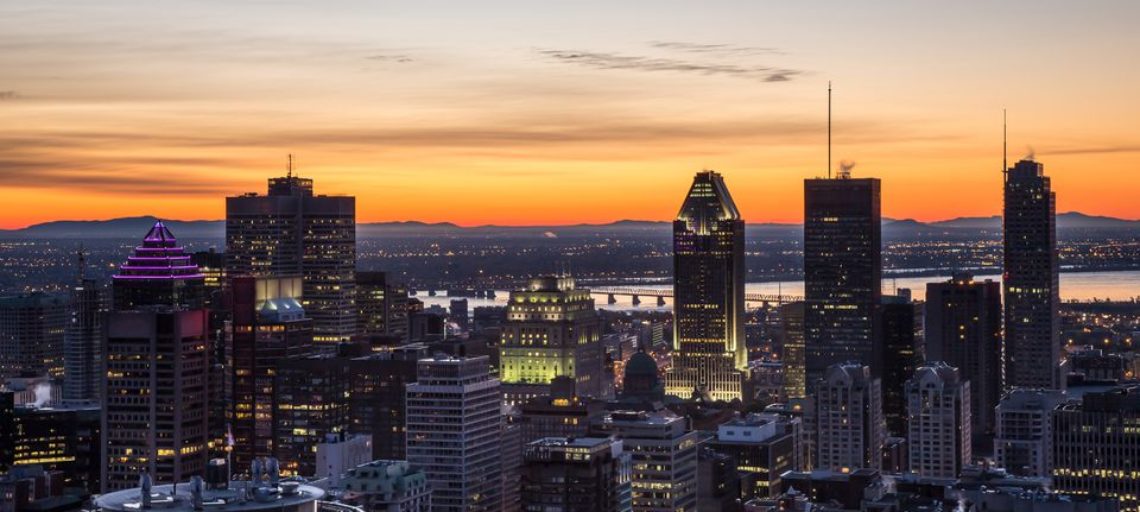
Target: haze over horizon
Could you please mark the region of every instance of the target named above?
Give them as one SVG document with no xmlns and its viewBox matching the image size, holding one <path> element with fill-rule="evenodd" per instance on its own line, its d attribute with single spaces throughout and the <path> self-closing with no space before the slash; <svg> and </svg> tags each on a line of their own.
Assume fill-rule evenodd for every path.
<svg viewBox="0 0 1140 512">
<path fill-rule="evenodd" d="M 286 154 L 296 154 L 298 174 L 315 179 L 317 194 L 355 194 L 359 222 L 416 220 L 464 225 L 551 225 L 673 218 L 694 171 L 708 167 L 722 172 L 748 222 L 801 222 L 803 178 L 826 174 L 826 89 L 834 81 L 834 162 L 855 161 L 854 175 L 883 178 L 883 216 L 924 221 L 994 215 L 1001 207 L 1001 109 L 1010 110 L 1010 161 L 1035 151 L 1058 194 L 1058 210 L 1139 219 L 1135 180 L 1120 170 L 1140 167 L 1140 140 L 1132 120 L 1140 116 L 1131 85 L 1140 82 L 1140 69 L 1129 65 L 1140 37 L 1130 26 L 1140 7 L 1131 1 L 966 3 L 939 5 L 906 3 L 785 5 L 750 2 L 581 2 L 541 6 L 515 1 L 386 3 L 348 2 L 319 7 L 300 2 L 54 2 L 0 4 L 0 137 L 0 183 L 8 203 L 0 228 L 17 228 L 50 220 L 111 218 L 152 214 L 171 219 L 222 218 L 225 196 L 265 190 L 265 178 L 284 174 Z"/>
</svg>

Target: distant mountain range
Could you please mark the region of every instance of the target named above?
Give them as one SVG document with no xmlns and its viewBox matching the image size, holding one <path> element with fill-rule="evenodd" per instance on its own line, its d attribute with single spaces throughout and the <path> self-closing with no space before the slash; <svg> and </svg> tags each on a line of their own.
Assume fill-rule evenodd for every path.
<svg viewBox="0 0 1140 512">
<path fill-rule="evenodd" d="M 462 227 L 452 223 L 427 223 L 415 221 L 371 223 L 358 224 L 358 238 L 418 237 L 427 236 L 482 236 L 491 237 L 508 235 L 556 238 L 564 236 L 619 235 L 667 236 L 671 222 L 623 220 L 611 223 L 552 226 L 488 226 Z M 141 237 L 158 219 L 152 216 L 143 216 L 94 221 L 53 221 L 13 230 L 0 230 L 0 238 L 15 239 L 130 239 Z M 933 222 L 921 222 L 910 219 L 883 219 L 884 238 L 989 237 L 1001 234 L 1001 216 L 987 217 L 965 217 Z M 1078 212 L 1059 213 L 1057 221 L 1060 231 L 1082 230 L 1106 231 L 1140 230 L 1140 221 L 1089 215 Z M 176 236 L 188 239 L 219 239 L 224 237 L 225 223 L 220 220 L 163 220 Z M 748 225 L 750 233 L 760 236 L 797 236 L 802 228 L 800 224 L 758 223 Z"/>
</svg>

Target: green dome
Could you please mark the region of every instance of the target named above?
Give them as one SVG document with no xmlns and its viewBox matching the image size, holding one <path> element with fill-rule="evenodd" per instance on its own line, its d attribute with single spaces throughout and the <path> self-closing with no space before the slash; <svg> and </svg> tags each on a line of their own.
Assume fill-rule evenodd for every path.
<svg viewBox="0 0 1140 512">
<path fill-rule="evenodd" d="M 632 376 L 657 377 L 658 373 L 658 367 L 654 359 L 643 351 L 637 351 L 629 360 L 625 369 L 625 376 L 627 380 Z"/>
</svg>

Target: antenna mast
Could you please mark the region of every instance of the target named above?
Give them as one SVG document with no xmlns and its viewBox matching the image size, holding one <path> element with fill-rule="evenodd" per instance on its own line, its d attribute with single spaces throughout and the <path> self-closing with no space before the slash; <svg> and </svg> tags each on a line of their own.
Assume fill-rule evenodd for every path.
<svg viewBox="0 0 1140 512">
<path fill-rule="evenodd" d="M 293 156 L 290 152 L 290 154 L 288 154 L 287 175 L 288 178 L 292 178 L 293 170 Z"/>
<path fill-rule="evenodd" d="M 1007 117 L 1006 110 L 1007 109 L 1003 108 L 1003 164 L 1002 169 L 1003 175 L 1008 173 L 1008 166 L 1007 139 Z"/>
<path fill-rule="evenodd" d="M 831 124 L 832 120 L 831 103 L 832 93 L 831 80 L 828 84 L 828 156 L 827 168 L 829 180 L 831 177 L 832 157 L 831 152 L 831 131 L 832 129 Z"/>
</svg>

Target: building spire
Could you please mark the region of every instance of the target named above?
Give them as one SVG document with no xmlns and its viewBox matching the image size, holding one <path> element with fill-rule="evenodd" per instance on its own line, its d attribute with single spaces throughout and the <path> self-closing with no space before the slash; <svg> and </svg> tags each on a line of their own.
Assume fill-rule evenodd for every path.
<svg viewBox="0 0 1140 512">
<path fill-rule="evenodd" d="M 1007 132 L 1007 115 L 1006 110 L 1007 109 L 1003 108 L 1003 159 L 1002 170 L 1003 174 L 1008 173 Z"/>
<path fill-rule="evenodd" d="M 287 177 L 292 179 L 293 171 L 293 156 L 290 152 L 290 154 L 288 154 L 287 173 Z"/>
<path fill-rule="evenodd" d="M 828 157 L 827 165 L 828 177 L 830 180 L 832 173 L 831 134 L 832 130 L 832 112 L 831 108 L 832 92 L 831 80 L 828 83 L 828 124 L 827 129 L 828 137 L 827 141 Z"/>
</svg>

